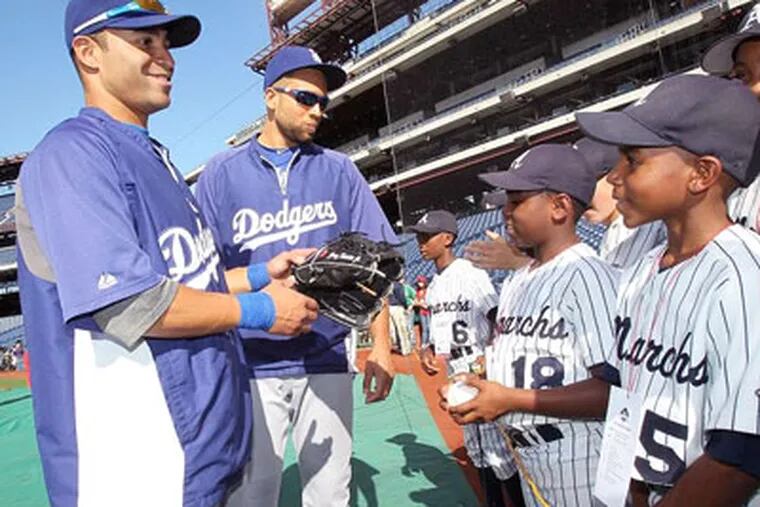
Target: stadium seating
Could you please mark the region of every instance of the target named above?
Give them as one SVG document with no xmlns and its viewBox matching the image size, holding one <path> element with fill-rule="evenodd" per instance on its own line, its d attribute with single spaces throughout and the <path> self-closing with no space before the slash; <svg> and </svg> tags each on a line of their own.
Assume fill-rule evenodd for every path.
<svg viewBox="0 0 760 507">
<path fill-rule="evenodd" d="M 465 246 L 472 241 L 476 240 L 485 239 L 485 230 L 491 230 L 500 234 L 504 234 L 504 229 L 501 211 L 497 209 L 477 213 L 458 219 L 459 234 L 454 246 L 456 256 L 463 256 Z M 405 279 L 407 283 L 412 283 L 418 275 L 425 275 L 430 279 L 435 272 L 433 263 L 422 259 L 418 249 L 414 234 L 404 233 L 399 238 L 402 244 L 400 248 L 406 260 L 406 266 Z M 604 226 L 594 225 L 582 218 L 577 225 L 577 232 L 582 241 L 598 250 L 603 235 L 606 228 Z M 506 271 L 497 270 L 490 272 L 493 283 L 498 289 L 506 276 Z"/>
</svg>

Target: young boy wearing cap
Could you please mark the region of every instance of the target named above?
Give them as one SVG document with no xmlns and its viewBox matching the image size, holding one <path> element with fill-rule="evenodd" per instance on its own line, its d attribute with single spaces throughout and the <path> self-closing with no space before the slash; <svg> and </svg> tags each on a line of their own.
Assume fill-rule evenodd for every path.
<svg viewBox="0 0 760 507">
<path fill-rule="evenodd" d="M 737 32 L 728 36 L 714 44 L 704 55 L 701 63 L 704 70 L 712 75 L 727 76 L 741 80 L 755 96 L 760 98 L 760 4 L 755 4 L 749 11 L 743 19 Z M 738 189 L 728 198 L 728 209 L 729 217 L 735 222 L 751 229 L 756 232 L 760 232 L 760 180 L 756 179 L 749 185 Z"/>
<path fill-rule="evenodd" d="M 616 272 L 588 246 L 580 242 L 576 234 L 576 223 L 590 202 L 597 180 L 583 157 L 569 145 L 545 144 L 530 149 L 515 160 L 508 171 L 480 175 L 483 180 L 507 191 L 508 201 L 503 210 L 508 231 L 520 247 L 532 247 L 535 259 L 505 280 L 499 302 L 493 358 L 487 366 L 488 382 L 469 375 L 465 381 L 480 391 L 473 400 L 448 409 L 458 422 L 499 419 L 499 424 L 506 425 L 515 448 L 524 465 L 521 469 L 526 505 L 540 505 L 540 499 L 527 487 L 534 483 L 543 498 L 549 505 L 587 506 L 592 504 L 591 492 L 602 434 L 602 417 L 606 403 L 606 383 L 594 377 L 605 362 L 607 352 L 614 341 L 612 322 L 616 293 Z"/>
<path fill-rule="evenodd" d="M 664 220 L 668 230 L 667 244 L 655 249 L 624 273 L 620 286 L 616 322 L 616 343 L 608 358 L 624 391 L 612 391 L 609 399 L 633 399 L 630 413 L 641 412 L 640 430 L 631 432 L 631 492 L 634 505 L 655 504 L 664 506 L 745 505 L 760 484 L 760 390 L 760 315 L 757 310 L 760 300 L 760 237 L 740 226 L 730 224 L 725 201 L 735 188 L 752 182 L 760 170 L 760 104 L 742 83 L 708 76 L 685 75 L 665 80 L 645 98 L 620 112 L 577 114 L 580 127 L 591 138 L 620 147 L 628 162 L 617 166 L 608 177 L 627 226 L 634 227 L 656 220 Z M 629 474 L 621 468 L 616 474 Z"/>
<path fill-rule="evenodd" d="M 414 225 L 408 228 L 409 232 L 415 233 L 422 258 L 435 263 L 436 272 L 427 290 L 426 302 L 430 312 L 430 343 L 422 348 L 420 358 L 422 369 L 431 377 L 439 372 L 438 356 L 445 362 L 448 376 L 471 372 L 481 375 L 484 371 L 498 298 L 488 275 L 485 271 L 474 267 L 469 261 L 456 257 L 452 249 L 458 233 L 458 225 L 454 215 L 444 210 L 430 210 Z M 479 471 L 479 477 L 489 507 L 504 505 L 501 486 L 505 487 L 513 505 L 522 505 L 519 478 L 503 439 L 492 423 L 466 425 L 463 430 L 466 449 L 472 462 Z"/>
<path fill-rule="evenodd" d="M 619 163 L 625 163 L 617 147 L 596 142 L 586 137 L 576 142 L 573 146 L 587 161 L 592 171 L 596 172 L 597 182 L 593 197 L 583 217 L 593 224 L 603 224 L 607 226 L 599 248 L 599 256 L 615 268 L 622 269 L 633 264 L 654 247 L 666 241 L 666 230 L 662 221 L 656 221 L 634 228 L 625 227 L 623 217 L 617 209 L 615 200 L 612 195 L 612 186 L 605 177 Z"/>
<path fill-rule="evenodd" d="M 247 269 L 225 274 L 220 268 L 216 245 L 180 172 L 171 164 L 167 149 L 148 135 L 148 116 L 169 106 L 174 62 L 169 49 L 191 44 L 200 33 L 200 21 L 193 16 L 169 16 L 158 1 L 70 0 L 65 15 L 66 44 L 80 78 L 87 107 L 76 116 L 54 127 L 23 164 L 16 189 L 19 256 L 18 266 L 25 330 L 31 357 L 34 412 L 38 444 L 50 503 L 55 506 L 156 505 L 219 505 L 237 481 L 250 453 L 250 398 L 237 326 L 301 333 L 316 316 L 317 303 L 279 285 L 251 294 L 273 275 L 287 275 L 289 258 L 253 268 L 261 285 L 249 283 Z M 238 282 L 240 296 L 226 295 L 225 275 Z"/>
<path fill-rule="evenodd" d="M 260 133 L 245 145 L 217 155 L 206 166 L 195 189 L 202 210 L 222 246 L 222 263 L 228 268 L 249 265 L 295 247 L 318 247 L 344 232 L 358 231 L 375 240 L 398 241 L 369 185 L 347 156 L 312 143 L 329 101 L 327 94 L 343 85 L 347 76 L 340 67 L 323 63 L 313 49 L 287 45 L 279 50 L 266 67 L 263 94 L 268 115 Z M 348 505 L 351 470 L 353 398 L 353 370 L 349 329 L 321 316 L 310 331 L 288 342 L 275 333 L 241 330 L 251 382 L 254 421 L 252 457 L 240 489 L 231 496 L 230 505 L 273 507 L 278 503 L 286 441 L 291 428 L 303 484 L 303 506 Z M 389 322 L 387 306 L 375 319 L 370 330 L 376 343 L 365 367 L 364 386 L 367 403 L 384 399 L 391 389 L 393 370 L 390 355 Z M 330 442 L 329 448 L 313 442 Z"/>
</svg>

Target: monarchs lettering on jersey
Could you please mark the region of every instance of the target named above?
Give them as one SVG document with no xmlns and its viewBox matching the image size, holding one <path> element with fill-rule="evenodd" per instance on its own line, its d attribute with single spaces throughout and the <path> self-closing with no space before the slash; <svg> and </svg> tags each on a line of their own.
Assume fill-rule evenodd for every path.
<svg viewBox="0 0 760 507">
<path fill-rule="evenodd" d="M 240 251 L 255 250 L 263 245 L 285 239 L 289 245 L 296 245 L 302 233 L 333 225 L 337 223 L 338 218 L 332 201 L 326 201 L 303 205 L 291 206 L 288 199 L 284 199 L 280 210 L 274 213 L 266 212 L 261 214 L 250 208 L 239 209 L 232 218 L 232 228 L 235 233 L 232 239 L 235 244 L 240 244 Z"/>
<path fill-rule="evenodd" d="M 497 330 L 501 334 L 513 334 L 525 337 L 533 337 L 553 339 L 563 339 L 568 337 L 569 333 L 566 328 L 566 324 L 565 319 L 561 317 L 552 322 L 547 318 L 547 314 L 550 313 L 550 306 L 546 305 L 541 310 L 536 319 L 531 315 L 526 316 L 522 315 L 511 315 L 499 318 Z"/>
<path fill-rule="evenodd" d="M 454 301 L 444 301 L 435 303 L 429 307 L 430 311 L 435 315 L 444 312 L 470 312 L 473 303 L 468 299 L 459 298 Z"/>
<path fill-rule="evenodd" d="M 659 374 L 666 378 L 674 378 L 678 384 L 689 383 L 695 387 L 705 384 L 709 379 L 706 353 L 697 362 L 693 361 L 691 355 L 686 351 L 693 339 L 693 333 L 687 333 L 677 347 L 670 347 L 666 348 L 651 338 L 639 337 L 632 341 L 628 350 L 626 347 L 631 328 L 631 321 L 629 316 L 621 319 L 618 315 L 615 319 L 616 349 L 618 359 L 637 366 L 643 364 L 648 371 Z"/>
</svg>

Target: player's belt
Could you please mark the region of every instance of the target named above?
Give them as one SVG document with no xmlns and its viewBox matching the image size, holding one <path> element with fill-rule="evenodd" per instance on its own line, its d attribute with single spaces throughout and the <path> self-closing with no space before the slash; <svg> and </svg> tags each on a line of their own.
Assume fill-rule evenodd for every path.
<svg viewBox="0 0 760 507">
<path fill-rule="evenodd" d="M 515 428 L 508 428 L 507 432 L 513 443 L 516 448 L 546 444 L 563 438 L 564 436 L 560 429 L 552 424 L 542 424 L 534 427 L 529 430 L 519 430 Z"/>
<path fill-rule="evenodd" d="M 450 357 L 453 359 L 458 359 L 462 357 L 471 355 L 475 352 L 471 346 L 462 346 L 464 347 L 452 348 L 450 351 Z"/>
</svg>

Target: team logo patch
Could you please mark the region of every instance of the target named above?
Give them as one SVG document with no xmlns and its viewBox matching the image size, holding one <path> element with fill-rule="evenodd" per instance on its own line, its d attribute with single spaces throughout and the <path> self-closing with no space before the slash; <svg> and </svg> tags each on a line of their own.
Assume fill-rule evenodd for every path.
<svg viewBox="0 0 760 507">
<path fill-rule="evenodd" d="M 105 272 L 100 275 L 98 281 L 98 285 L 97 283 L 98 290 L 106 290 L 118 284 L 118 280 L 115 276 L 110 273 Z"/>
</svg>

